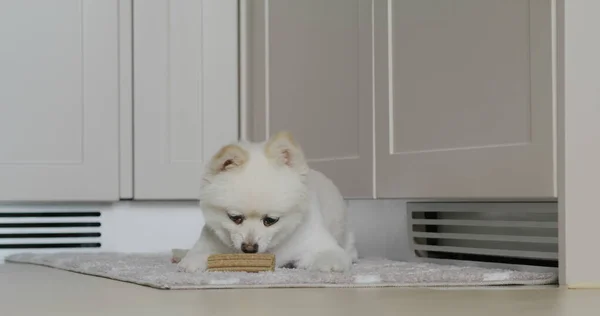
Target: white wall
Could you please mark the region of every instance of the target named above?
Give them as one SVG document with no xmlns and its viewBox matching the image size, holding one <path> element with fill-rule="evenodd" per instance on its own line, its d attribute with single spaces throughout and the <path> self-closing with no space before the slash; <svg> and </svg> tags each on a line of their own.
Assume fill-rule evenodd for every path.
<svg viewBox="0 0 600 316">
<path fill-rule="evenodd" d="M 204 219 L 200 209 L 195 202 L 119 202 L 103 208 L 102 247 L 106 250 L 124 252 L 156 252 L 169 251 L 173 248 L 190 248 L 199 236 L 200 231 L 204 224 Z"/>
<path fill-rule="evenodd" d="M 357 249 L 361 257 L 383 257 L 398 260 L 409 260 L 414 259 L 414 255 L 411 254 L 408 237 L 408 231 L 406 213 L 406 201 L 400 200 L 349 200 L 349 215 L 350 225 L 355 233 Z"/>
<path fill-rule="evenodd" d="M 600 253 L 597 246 L 600 235 L 598 228 L 600 221 L 600 211 L 598 205 L 600 170 L 600 43 L 599 39 L 600 21 L 600 0 L 557 0 L 557 24 L 558 40 L 557 58 L 558 62 L 557 75 L 558 134 L 559 190 L 559 205 L 561 228 L 561 283 L 573 288 L 600 287 Z"/>
</svg>

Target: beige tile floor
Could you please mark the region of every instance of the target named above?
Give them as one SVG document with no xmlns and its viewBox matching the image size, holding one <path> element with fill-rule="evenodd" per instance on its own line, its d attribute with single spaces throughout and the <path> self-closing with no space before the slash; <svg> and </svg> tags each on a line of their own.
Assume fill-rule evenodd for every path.
<svg viewBox="0 0 600 316">
<path fill-rule="evenodd" d="M 181 316 L 192 315 L 196 316 L 209 315 L 313 316 L 362 315 L 369 316 L 384 315 L 505 316 L 509 315 L 528 316 L 567 316 L 600 315 L 600 291 L 586 290 L 568 290 L 550 287 L 514 288 L 498 290 L 465 289 L 459 290 L 429 289 L 269 289 L 170 291 L 153 289 L 125 283 L 36 266 L 8 264 L 0 265 L 0 316 L 60 315 L 65 316 L 102 315 L 119 316 L 124 315 L 161 316 L 174 315 Z"/>
</svg>

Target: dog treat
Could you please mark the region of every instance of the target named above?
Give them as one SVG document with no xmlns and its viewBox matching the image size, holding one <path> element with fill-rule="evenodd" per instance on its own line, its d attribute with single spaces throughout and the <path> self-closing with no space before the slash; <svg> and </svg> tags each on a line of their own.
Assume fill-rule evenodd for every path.
<svg viewBox="0 0 600 316">
<path fill-rule="evenodd" d="M 207 264 L 207 271 L 225 271 L 248 272 L 253 272 L 274 271 L 275 267 L 275 256 L 272 254 L 261 253 L 263 254 L 215 254 L 208 257 Z"/>
</svg>

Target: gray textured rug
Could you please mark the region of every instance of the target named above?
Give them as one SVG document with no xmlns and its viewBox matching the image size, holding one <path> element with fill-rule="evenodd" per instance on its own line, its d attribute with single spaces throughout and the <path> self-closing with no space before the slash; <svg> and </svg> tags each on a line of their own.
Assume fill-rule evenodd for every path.
<svg viewBox="0 0 600 316">
<path fill-rule="evenodd" d="M 274 272 L 255 273 L 227 272 L 186 273 L 177 271 L 176 265 L 171 262 L 172 258 L 171 254 L 141 254 L 101 253 L 70 253 L 38 254 L 26 253 L 13 255 L 6 258 L 6 262 L 41 265 L 84 274 L 96 276 L 163 289 L 253 288 L 310 287 L 420 287 L 514 285 L 536 285 L 555 284 L 558 276 L 554 273 L 539 273 L 494 269 L 393 261 L 382 259 L 362 259 L 354 265 L 349 273 L 325 273 L 294 269 L 278 269 Z"/>
</svg>

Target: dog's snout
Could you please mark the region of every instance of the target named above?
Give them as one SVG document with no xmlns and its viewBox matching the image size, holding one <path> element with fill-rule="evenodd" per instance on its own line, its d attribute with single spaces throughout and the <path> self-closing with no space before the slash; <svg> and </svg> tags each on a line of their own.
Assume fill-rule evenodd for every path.
<svg viewBox="0 0 600 316">
<path fill-rule="evenodd" d="M 241 250 L 245 253 L 257 253 L 258 251 L 258 244 L 254 243 L 242 243 L 241 248 Z"/>
</svg>

